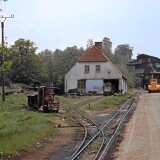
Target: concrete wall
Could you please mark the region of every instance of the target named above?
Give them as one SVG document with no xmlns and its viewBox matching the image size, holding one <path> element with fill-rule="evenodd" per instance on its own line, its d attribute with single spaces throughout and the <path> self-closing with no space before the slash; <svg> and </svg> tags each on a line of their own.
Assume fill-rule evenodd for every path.
<svg viewBox="0 0 160 160">
<path fill-rule="evenodd" d="M 119 89 L 123 89 L 125 93 L 126 89 L 126 80 L 122 78 L 122 75 L 108 62 L 77 62 L 65 76 L 65 92 L 68 92 L 69 89 L 77 88 L 77 80 L 86 79 L 90 80 L 95 79 L 119 79 Z M 90 71 L 89 73 L 85 73 L 84 71 L 85 65 L 89 65 L 90 67 Z M 100 65 L 101 67 L 101 71 L 100 73 L 96 73 L 96 65 Z"/>
</svg>

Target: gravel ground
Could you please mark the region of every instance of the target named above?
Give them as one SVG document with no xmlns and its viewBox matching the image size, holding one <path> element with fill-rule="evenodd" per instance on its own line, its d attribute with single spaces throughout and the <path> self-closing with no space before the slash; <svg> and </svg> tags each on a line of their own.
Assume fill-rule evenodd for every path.
<svg viewBox="0 0 160 160">
<path fill-rule="evenodd" d="M 148 94 L 150 93 L 145 93 L 140 96 L 139 101 L 137 105 L 137 107 L 131 119 L 127 125 L 125 131 L 124 135 L 124 139 L 120 145 L 119 147 L 119 151 L 114 154 L 114 159 L 119 160 L 158 160 L 160 156 L 159 147 L 160 149 L 160 97 L 160 93 L 154 93 Z"/>
<path fill-rule="evenodd" d="M 71 156 L 77 148 L 79 146 L 79 142 L 77 143 L 75 143 L 71 145 L 65 147 L 55 155 L 53 156 L 52 157 L 50 160 L 70 160 Z"/>
</svg>

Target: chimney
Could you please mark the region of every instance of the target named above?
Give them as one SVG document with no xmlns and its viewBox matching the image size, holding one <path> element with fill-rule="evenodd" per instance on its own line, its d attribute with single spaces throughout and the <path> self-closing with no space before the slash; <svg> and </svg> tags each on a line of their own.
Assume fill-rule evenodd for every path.
<svg viewBox="0 0 160 160">
<path fill-rule="evenodd" d="M 102 42 L 95 42 L 95 46 L 102 52 Z"/>
</svg>

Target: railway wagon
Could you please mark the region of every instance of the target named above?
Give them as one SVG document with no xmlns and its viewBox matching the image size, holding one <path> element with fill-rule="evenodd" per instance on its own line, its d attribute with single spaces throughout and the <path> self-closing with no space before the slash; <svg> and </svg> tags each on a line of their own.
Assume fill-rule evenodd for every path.
<svg viewBox="0 0 160 160">
<path fill-rule="evenodd" d="M 111 82 L 106 82 L 103 87 L 104 93 L 104 95 L 109 96 L 107 95 L 112 95 L 114 93 L 113 86 Z"/>
<path fill-rule="evenodd" d="M 55 97 L 55 94 L 53 89 L 51 86 L 50 88 L 45 86 L 37 86 L 39 87 L 34 87 L 30 88 L 27 92 L 28 103 L 29 107 L 31 107 L 38 110 L 42 110 L 46 112 L 49 111 L 53 111 L 58 112 L 59 110 L 60 103 L 59 102 L 58 98 Z"/>
</svg>

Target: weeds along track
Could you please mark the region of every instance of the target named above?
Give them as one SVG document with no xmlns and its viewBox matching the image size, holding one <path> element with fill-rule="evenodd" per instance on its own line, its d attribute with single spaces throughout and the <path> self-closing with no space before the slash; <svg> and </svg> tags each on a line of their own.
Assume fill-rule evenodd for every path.
<svg viewBox="0 0 160 160">
<path fill-rule="evenodd" d="M 132 112 L 134 108 L 134 104 L 135 100 L 134 98 L 131 98 L 122 106 L 117 110 L 107 122 L 106 124 L 102 125 L 98 125 L 92 120 L 81 114 L 81 117 L 75 115 L 75 119 L 82 125 L 83 124 L 85 132 L 83 140 L 77 149 L 74 153 L 71 158 L 72 160 L 81 159 L 86 159 L 101 160 L 105 158 L 109 151 L 109 150 L 116 138 L 116 136 L 118 132 L 124 124 L 125 122 L 126 117 L 128 117 L 131 112 Z M 85 121 L 89 122 L 92 126 L 96 127 L 96 132 L 94 128 L 89 128 L 89 126 L 85 125 L 84 121 Z M 90 134 L 89 136 L 89 132 L 93 135 L 91 136 Z M 94 151 L 94 146 L 96 146 L 95 149 Z"/>
<path fill-rule="evenodd" d="M 79 100 L 76 102 L 70 104 L 66 104 L 61 102 L 62 106 L 66 109 L 66 112 L 68 109 L 70 113 L 70 110 L 76 110 L 83 106 L 87 105 L 91 103 L 102 99 L 106 97 L 100 96 L 92 96 L 86 99 Z"/>
</svg>

